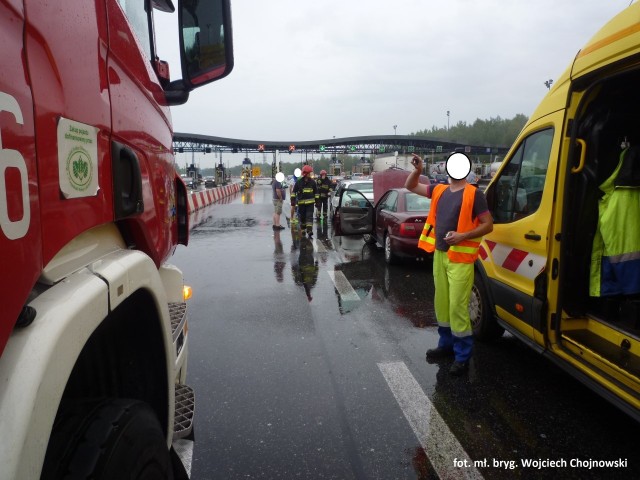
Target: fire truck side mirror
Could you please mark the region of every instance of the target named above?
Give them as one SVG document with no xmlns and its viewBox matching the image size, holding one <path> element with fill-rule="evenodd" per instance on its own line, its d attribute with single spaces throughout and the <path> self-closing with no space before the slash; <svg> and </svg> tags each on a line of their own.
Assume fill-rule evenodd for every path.
<svg viewBox="0 0 640 480">
<path fill-rule="evenodd" d="M 232 36 L 230 0 L 201 0 L 197 2 L 185 0 L 180 0 L 178 8 L 179 18 L 179 33 L 182 70 L 182 82 L 188 91 L 198 87 L 222 78 L 230 73 L 234 66 Z"/>
</svg>

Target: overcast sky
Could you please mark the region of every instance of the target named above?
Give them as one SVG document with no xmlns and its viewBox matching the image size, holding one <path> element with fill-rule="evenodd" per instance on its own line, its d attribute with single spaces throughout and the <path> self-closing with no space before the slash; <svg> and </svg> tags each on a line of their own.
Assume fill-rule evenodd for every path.
<svg viewBox="0 0 640 480">
<path fill-rule="evenodd" d="M 175 131 L 253 140 L 299 141 L 365 135 L 392 134 L 404 135 L 434 126 L 447 126 L 447 110 L 451 125 L 499 116 L 508 119 L 519 113 L 529 116 L 547 91 L 544 81 L 559 78 L 577 52 L 606 21 L 629 5 L 630 0 L 368 0 L 232 0 L 233 32 L 235 67 L 230 76 L 194 91 L 187 104 L 172 108 Z M 172 77 L 179 77 L 179 64 L 170 58 Z M 165 56 L 166 46 L 160 44 L 160 54 Z"/>
</svg>

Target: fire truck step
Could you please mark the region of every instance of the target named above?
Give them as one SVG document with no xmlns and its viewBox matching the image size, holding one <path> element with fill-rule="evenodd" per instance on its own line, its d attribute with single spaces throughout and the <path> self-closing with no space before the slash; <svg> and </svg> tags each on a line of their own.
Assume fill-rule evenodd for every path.
<svg viewBox="0 0 640 480">
<path fill-rule="evenodd" d="M 193 427 L 193 423 L 195 407 L 195 395 L 193 389 L 186 385 L 176 385 L 175 392 L 175 405 L 174 428 L 173 441 L 186 437 L 191 433 Z"/>
</svg>

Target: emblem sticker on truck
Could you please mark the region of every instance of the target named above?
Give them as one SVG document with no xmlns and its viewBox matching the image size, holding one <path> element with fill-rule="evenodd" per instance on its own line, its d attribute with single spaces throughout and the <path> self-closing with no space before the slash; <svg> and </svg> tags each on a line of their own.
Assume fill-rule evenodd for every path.
<svg viewBox="0 0 640 480">
<path fill-rule="evenodd" d="M 95 196 L 99 190 L 98 172 L 97 139 L 98 128 L 61 117 L 58 123 L 57 135 L 58 145 L 59 179 L 61 191 L 66 199 Z"/>
</svg>

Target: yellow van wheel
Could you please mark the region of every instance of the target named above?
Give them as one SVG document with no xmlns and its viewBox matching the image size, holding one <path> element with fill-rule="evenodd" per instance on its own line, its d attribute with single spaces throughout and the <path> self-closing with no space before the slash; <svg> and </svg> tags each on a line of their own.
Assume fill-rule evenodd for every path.
<svg viewBox="0 0 640 480">
<path fill-rule="evenodd" d="M 473 284 L 469 304 L 469 312 L 472 328 L 474 333 L 474 337 L 481 341 L 491 341 L 501 337 L 505 330 L 498 324 L 494 316 L 486 291 L 485 287 L 480 276 L 476 273 Z"/>
</svg>

